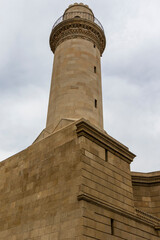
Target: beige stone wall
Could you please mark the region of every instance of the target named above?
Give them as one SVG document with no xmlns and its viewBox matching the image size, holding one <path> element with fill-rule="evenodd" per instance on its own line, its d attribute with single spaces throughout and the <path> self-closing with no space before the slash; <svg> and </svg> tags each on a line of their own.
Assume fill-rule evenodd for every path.
<svg viewBox="0 0 160 240">
<path fill-rule="evenodd" d="M 81 218 L 83 209 L 80 207 L 82 203 L 77 201 L 77 195 L 79 190 L 80 180 L 80 156 L 78 147 L 74 136 L 75 132 L 74 130 L 68 132 L 68 127 L 66 129 L 45 139 L 38 143 L 33 145 L 16 155 L 0 163 L 0 240 L 46 240 L 69 239 L 78 239 L 81 229 Z"/>
<path fill-rule="evenodd" d="M 154 228 L 158 224 L 158 220 L 140 215 L 139 217 L 133 207 L 132 193 L 129 163 L 109 151 L 107 163 L 105 155 L 105 147 L 101 147 L 102 139 L 97 143 L 96 138 L 92 142 L 85 132 L 92 127 L 86 123 L 86 129 L 82 129 L 81 136 L 78 130 L 78 123 L 74 123 L 54 133 L 12 157 L 0 163 L 0 240 L 86 240 L 93 239 L 102 240 L 106 239 L 159 240 L 159 231 Z M 111 219 L 113 219 L 113 231 L 111 231 Z M 90 135 L 95 133 L 97 129 L 93 129 Z M 115 144 L 120 147 L 116 140 Z M 99 132 L 99 138 L 102 133 Z"/>
<path fill-rule="evenodd" d="M 58 46 L 55 52 L 53 70 L 51 86 L 49 103 L 47 121 L 47 127 L 52 124 L 54 125 L 53 128 L 57 125 L 62 118 L 80 119 L 82 117 L 87 119 L 96 126 L 103 129 L 102 99 L 101 78 L 100 53 L 97 47 L 94 47 L 93 43 L 84 39 L 80 39 L 75 39 L 67 40 Z M 97 109 L 95 106 L 95 100 L 97 100 Z M 96 67 L 96 74 L 94 71 L 94 67 Z"/>
<path fill-rule="evenodd" d="M 92 196 L 93 196 L 114 206 L 128 211 L 134 211 L 133 194 L 132 189 L 132 185 L 130 173 L 129 164 L 115 155 L 108 151 L 108 161 L 106 161 L 105 156 L 105 149 L 92 142 L 84 137 L 82 137 L 81 142 L 81 147 L 83 150 L 83 154 L 82 158 L 83 166 L 82 174 L 83 178 L 82 188 L 81 191 Z"/>
<path fill-rule="evenodd" d="M 152 227 L 147 224 L 142 223 L 141 221 L 137 221 L 133 218 L 128 217 L 122 214 L 119 214 L 112 210 L 102 207 L 104 206 L 99 206 L 96 204 L 92 204 L 88 202 L 84 202 L 83 209 L 84 207 L 83 229 L 83 233 L 85 237 L 84 239 L 87 240 L 95 239 L 98 240 L 106 240 L 104 239 L 111 240 L 159 240 L 160 236 L 158 232 Z M 111 219 L 113 219 L 113 229 L 112 231 L 111 224 Z"/>
<path fill-rule="evenodd" d="M 160 172 L 154 172 L 152 173 L 132 173 L 133 189 L 135 205 L 138 209 L 140 209 L 145 212 L 147 212 L 156 216 L 160 218 Z"/>
</svg>

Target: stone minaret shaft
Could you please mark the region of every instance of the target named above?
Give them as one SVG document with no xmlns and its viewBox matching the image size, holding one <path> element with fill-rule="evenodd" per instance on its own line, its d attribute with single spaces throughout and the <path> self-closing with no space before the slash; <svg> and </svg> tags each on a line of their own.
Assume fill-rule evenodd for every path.
<svg viewBox="0 0 160 240">
<path fill-rule="evenodd" d="M 102 96 L 101 77 L 101 69 L 100 58 L 104 50 L 106 41 L 103 28 L 99 22 L 94 16 L 92 10 L 87 5 L 79 4 L 75 4 L 69 6 L 62 17 L 57 21 L 53 27 L 50 38 L 50 47 L 54 54 L 54 60 L 50 94 L 47 121 L 47 127 L 52 126 L 54 129 L 62 119 L 72 119 L 77 120 L 84 117 L 86 119 L 99 128 L 103 128 Z"/>
</svg>

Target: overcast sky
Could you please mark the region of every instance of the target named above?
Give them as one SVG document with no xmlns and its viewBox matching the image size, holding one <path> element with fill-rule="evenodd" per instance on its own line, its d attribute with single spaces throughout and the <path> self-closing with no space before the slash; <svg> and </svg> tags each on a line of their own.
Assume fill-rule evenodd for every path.
<svg viewBox="0 0 160 240">
<path fill-rule="evenodd" d="M 137 156 L 131 166 L 132 170 L 145 172 L 156 171 L 160 171 L 160 0 L 84 0 L 83 3 L 88 4 L 91 8 L 104 27 L 107 40 L 107 46 L 102 58 L 102 73 L 103 95 L 104 121 L 104 128 L 110 135 L 129 147 L 130 151 L 136 154 Z M 31 144 L 45 127 L 52 67 L 53 55 L 49 47 L 49 37 L 51 30 L 53 24 L 63 13 L 66 8 L 76 1 L 68 0 L 0 0 L 0 161 L 22 150 Z"/>
</svg>

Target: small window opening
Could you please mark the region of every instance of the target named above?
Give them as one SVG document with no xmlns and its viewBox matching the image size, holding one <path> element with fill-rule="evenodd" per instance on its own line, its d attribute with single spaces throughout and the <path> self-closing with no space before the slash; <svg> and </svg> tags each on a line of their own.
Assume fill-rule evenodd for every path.
<svg viewBox="0 0 160 240">
<path fill-rule="evenodd" d="M 114 235 L 114 219 L 111 219 L 111 235 Z"/>
<path fill-rule="evenodd" d="M 94 66 L 94 73 L 96 73 L 96 66 Z"/>
<path fill-rule="evenodd" d="M 94 48 L 96 48 L 96 45 L 94 43 Z"/>
<path fill-rule="evenodd" d="M 95 108 L 97 108 L 97 100 L 95 98 Z"/>
<path fill-rule="evenodd" d="M 105 160 L 107 163 L 108 159 L 108 151 L 109 150 L 105 149 Z"/>
</svg>

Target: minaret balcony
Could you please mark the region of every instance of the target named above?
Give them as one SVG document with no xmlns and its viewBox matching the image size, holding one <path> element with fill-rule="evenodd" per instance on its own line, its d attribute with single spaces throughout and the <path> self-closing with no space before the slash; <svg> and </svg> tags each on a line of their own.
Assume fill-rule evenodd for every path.
<svg viewBox="0 0 160 240">
<path fill-rule="evenodd" d="M 68 39 L 81 38 L 91 41 L 98 49 L 99 49 L 101 56 L 105 48 L 106 42 L 106 41 L 103 27 L 99 20 L 95 17 L 93 13 L 89 13 L 84 11 L 66 11 L 55 23 L 53 26 L 50 37 L 50 47 L 54 54 L 55 50 L 59 44 Z"/>
<path fill-rule="evenodd" d="M 92 14 L 86 12 L 78 11 L 77 12 L 75 11 L 71 12 L 66 12 L 59 18 L 58 19 L 53 26 L 53 28 L 51 29 L 53 29 L 59 24 L 62 22 L 67 21 L 65 20 L 74 19 L 74 21 L 77 17 L 77 20 L 83 19 L 84 20 L 90 21 L 90 22 L 94 23 L 99 26 L 104 33 L 103 25 L 102 27 L 102 25 L 98 19 Z"/>
</svg>

